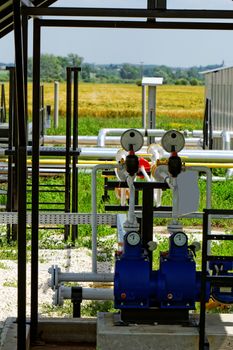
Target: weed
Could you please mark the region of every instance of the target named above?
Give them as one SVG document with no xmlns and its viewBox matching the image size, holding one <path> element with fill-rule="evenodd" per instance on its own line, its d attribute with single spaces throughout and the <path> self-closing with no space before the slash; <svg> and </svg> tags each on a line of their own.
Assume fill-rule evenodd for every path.
<svg viewBox="0 0 233 350">
<path fill-rule="evenodd" d="M 5 263 L 0 262 L 0 269 L 1 269 L 5 270 L 9 268 L 4 264 Z"/>
<path fill-rule="evenodd" d="M 8 287 L 17 288 L 17 281 L 5 281 L 3 284 L 4 287 Z"/>
</svg>

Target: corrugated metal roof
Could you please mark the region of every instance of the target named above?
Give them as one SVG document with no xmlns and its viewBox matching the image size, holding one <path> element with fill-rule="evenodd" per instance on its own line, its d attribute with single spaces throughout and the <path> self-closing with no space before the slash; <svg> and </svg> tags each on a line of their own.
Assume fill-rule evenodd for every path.
<svg viewBox="0 0 233 350">
<path fill-rule="evenodd" d="M 233 66 L 223 66 L 225 67 L 221 67 L 205 71 L 201 72 L 200 73 L 200 74 L 204 74 L 215 73 L 219 71 L 225 70 L 233 68 Z"/>
<path fill-rule="evenodd" d="M 4 0 L 0 0 L 0 38 L 1 38 L 13 30 L 13 0 L 7 0 L 9 1 Z M 57 1 L 55 0 L 36 0 L 26 1 L 26 0 L 21 2 L 30 3 L 30 2 L 34 4 L 34 6 L 41 7 L 39 6 L 47 7 Z"/>
</svg>

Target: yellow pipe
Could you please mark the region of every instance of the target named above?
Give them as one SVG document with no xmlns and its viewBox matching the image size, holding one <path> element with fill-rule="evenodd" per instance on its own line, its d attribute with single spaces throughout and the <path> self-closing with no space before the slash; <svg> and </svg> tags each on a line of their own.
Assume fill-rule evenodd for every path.
<svg viewBox="0 0 233 350">
<path fill-rule="evenodd" d="M 192 162 L 186 162 L 184 163 L 186 167 L 195 166 L 204 166 L 210 168 L 233 168 L 233 163 L 208 163 L 198 162 L 200 163 Z M 78 164 L 91 164 L 114 164 L 118 165 L 116 161 L 92 160 L 80 160 L 79 159 Z M 40 159 L 40 163 L 41 165 L 45 164 L 52 165 L 65 165 L 65 160 L 63 159 Z M 27 162 L 28 166 L 32 164 L 32 160 L 28 158 Z M 4 159 L 0 159 L 0 162 L 8 162 L 7 158 L 2 158 Z"/>
<path fill-rule="evenodd" d="M 194 166 L 203 166 L 209 168 L 233 168 L 233 163 L 195 163 L 197 162 L 191 163 L 185 162 L 185 166 L 189 167 Z"/>
</svg>

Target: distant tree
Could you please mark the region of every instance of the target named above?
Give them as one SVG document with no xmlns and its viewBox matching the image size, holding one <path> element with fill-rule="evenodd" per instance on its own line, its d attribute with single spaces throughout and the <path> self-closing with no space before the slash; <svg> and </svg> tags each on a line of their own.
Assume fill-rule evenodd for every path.
<svg viewBox="0 0 233 350">
<path fill-rule="evenodd" d="M 140 71 L 139 67 L 129 64 L 123 64 L 120 70 L 120 76 L 122 79 L 131 80 L 135 80 L 140 78 Z"/>
<path fill-rule="evenodd" d="M 72 53 L 71 53 L 67 55 L 67 65 L 72 66 L 80 67 L 84 59 L 76 54 Z"/>
<path fill-rule="evenodd" d="M 194 78 L 191 78 L 189 82 L 190 82 L 190 85 L 197 86 L 195 85 L 199 85 L 199 83 L 198 79 Z"/>
<path fill-rule="evenodd" d="M 189 83 L 189 81 L 187 79 L 183 78 L 179 79 L 178 78 L 175 82 L 175 85 L 188 85 Z"/>
</svg>

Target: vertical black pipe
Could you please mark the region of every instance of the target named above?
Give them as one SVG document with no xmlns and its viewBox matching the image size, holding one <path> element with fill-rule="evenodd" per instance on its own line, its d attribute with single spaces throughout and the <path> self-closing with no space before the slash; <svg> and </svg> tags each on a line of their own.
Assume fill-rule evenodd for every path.
<svg viewBox="0 0 233 350">
<path fill-rule="evenodd" d="M 142 218 L 142 242 L 144 247 L 148 249 L 148 242 L 153 240 L 153 188 L 149 188 L 147 189 L 143 188 L 143 196 L 142 201 L 143 199 L 142 206 L 143 206 L 142 213 L 143 213 Z M 150 251 L 149 256 L 151 264 L 152 266 L 152 254 Z"/>
<path fill-rule="evenodd" d="M 14 99 L 15 77 L 15 69 L 12 67 L 7 68 L 9 71 L 9 114 L 8 121 L 9 125 L 8 140 L 8 146 L 9 150 L 12 150 L 13 144 L 13 121 Z M 6 210 L 10 212 L 12 211 L 13 207 L 13 156 L 9 155 L 8 158 L 8 178 L 7 199 L 7 203 Z M 13 237 L 12 236 L 12 231 L 13 225 L 8 224 L 7 227 L 7 239 L 8 243 Z"/>
<path fill-rule="evenodd" d="M 18 253 L 18 309 L 17 311 L 18 315 L 17 320 L 18 324 L 17 333 L 17 349 L 24 350 L 26 349 L 26 187 L 27 169 L 26 160 L 27 156 L 26 151 L 26 126 L 25 99 L 24 70 L 23 61 L 22 25 L 21 22 L 21 15 L 20 10 L 21 4 L 21 0 L 15 0 L 13 3 L 14 29 L 15 56 L 16 68 L 16 90 L 18 133 L 18 150 L 17 154 L 18 160 L 18 170 L 17 174 L 18 180 Z"/>
<path fill-rule="evenodd" d="M 73 92 L 73 150 L 77 150 L 78 146 L 78 71 L 80 71 L 80 68 L 75 68 L 73 69 L 74 73 Z M 72 212 L 74 213 L 78 212 L 78 180 L 77 159 L 78 159 L 77 155 L 74 155 L 72 161 L 73 159 L 72 168 Z M 78 229 L 77 225 L 73 225 L 72 228 L 72 242 L 73 242 L 77 239 L 78 233 Z"/>
<path fill-rule="evenodd" d="M 201 283 L 200 304 L 200 311 L 199 332 L 199 350 L 203 350 L 205 347 L 205 321 L 206 311 L 205 307 L 206 301 L 206 286 L 207 264 L 207 237 L 206 239 L 208 232 L 208 223 L 209 219 L 208 214 L 206 210 L 204 210 L 203 221 L 203 226 L 202 247 L 202 262 L 201 279 Z"/>
<path fill-rule="evenodd" d="M 25 93 L 25 111 L 26 131 L 27 129 L 28 119 L 28 102 L 27 104 L 28 96 L 28 53 L 28 18 L 27 16 L 23 16 L 22 19 L 23 38 L 23 50 L 24 58 L 23 56 L 24 64 L 24 75 Z M 27 137 L 28 132 L 29 131 L 27 131 L 26 136 Z"/>
<path fill-rule="evenodd" d="M 71 69 L 70 67 L 67 67 L 67 77 L 66 98 L 66 155 L 65 176 L 65 212 L 70 212 L 70 161 L 71 133 L 71 116 L 72 110 L 71 112 L 72 95 L 71 86 L 72 82 Z M 69 236 L 70 232 L 70 227 L 69 225 L 65 225 L 65 232 L 64 239 L 67 240 Z"/>
<path fill-rule="evenodd" d="M 32 254 L 31 263 L 31 326 L 30 330 L 31 342 L 35 341 L 37 335 L 38 317 L 38 237 L 39 231 L 38 227 L 39 223 L 39 152 L 40 126 L 40 57 L 41 35 L 40 19 L 36 18 L 34 19 L 33 36 L 33 119 L 32 142 L 32 191 L 33 195 L 32 206 L 32 227 L 31 250 Z"/>
</svg>

